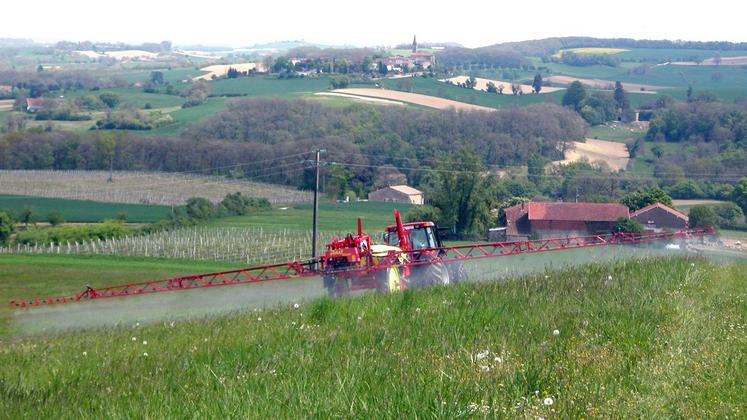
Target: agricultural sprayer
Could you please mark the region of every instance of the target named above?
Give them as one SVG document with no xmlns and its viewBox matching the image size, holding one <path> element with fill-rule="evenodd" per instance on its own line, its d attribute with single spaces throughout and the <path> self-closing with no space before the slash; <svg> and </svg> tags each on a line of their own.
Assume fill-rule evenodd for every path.
<svg viewBox="0 0 747 420">
<path fill-rule="evenodd" d="M 395 224 L 385 228 L 382 244 L 373 244 L 371 237 L 363 231 L 361 220 L 358 219 L 357 232 L 348 234 L 342 238 L 335 237 L 326 247 L 324 255 L 315 258 L 226 271 L 192 275 L 100 288 L 87 287 L 82 293 L 64 297 L 10 301 L 11 307 L 20 308 L 193 289 L 286 280 L 319 276 L 331 296 L 342 296 L 356 290 L 375 289 L 384 292 L 394 292 L 409 288 L 418 288 L 436 284 L 456 283 L 467 278 L 464 261 L 568 249 L 645 243 L 657 241 L 706 236 L 716 234 L 712 227 L 656 232 L 630 233 L 621 232 L 563 238 L 497 242 L 452 246 L 443 246 L 436 223 L 424 222 L 402 223 L 399 212 L 394 210 Z"/>
</svg>

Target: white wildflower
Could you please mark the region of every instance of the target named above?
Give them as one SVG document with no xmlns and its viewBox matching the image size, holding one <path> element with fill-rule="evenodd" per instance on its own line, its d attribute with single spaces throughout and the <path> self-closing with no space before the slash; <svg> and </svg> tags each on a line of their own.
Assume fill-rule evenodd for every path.
<svg viewBox="0 0 747 420">
<path fill-rule="evenodd" d="M 554 400 L 550 397 L 546 397 L 543 402 L 545 406 L 551 406 L 554 402 Z"/>
<path fill-rule="evenodd" d="M 554 335 L 552 336 L 558 336 L 560 335 L 560 331 L 558 329 L 554 329 L 556 330 L 553 330 L 552 334 Z"/>
<path fill-rule="evenodd" d="M 137 341 L 137 338 L 133 336 L 132 339 L 132 341 Z"/>
<path fill-rule="evenodd" d="M 292 306 L 296 309 L 297 309 L 301 306 L 297 303 L 296 303 Z"/>
<path fill-rule="evenodd" d="M 610 275 L 608 275 L 608 280 L 611 281 L 612 280 L 612 276 Z"/>
<path fill-rule="evenodd" d="M 147 341 L 143 340 L 143 343 L 141 344 L 146 345 L 148 344 Z"/>
<path fill-rule="evenodd" d="M 148 357 L 148 353 L 146 352 L 144 352 L 143 355 L 144 357 Z"/>
<path fill-rule="evenodd" d="M 497 355 L 494 359 L 494 363 L 495 362 L 499 364 L 503 362 L 501 357 L 497 357 Z"/>
<path fill-rule="evenodd" d="M 490 366 L 488 365 L 481 365 L 480 368 L 481 371 L 484 372 L 489 372 L 490 370 Z"/>
<path fill-rule="evenodd" d="M 257 321 L 261 322 L 263 320 L 261 319 L 263 318 L 259 317 L 258 316 Z"/>
<path fill-rule="evenodd" d="M 83 351 L 82 355 L 85 356 L 87 356 L 87 352 L 85 351 Z"/>
</svg>

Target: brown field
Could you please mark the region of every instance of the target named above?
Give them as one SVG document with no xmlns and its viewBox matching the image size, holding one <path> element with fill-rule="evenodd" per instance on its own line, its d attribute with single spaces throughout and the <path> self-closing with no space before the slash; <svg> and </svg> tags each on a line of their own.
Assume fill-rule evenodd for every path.
<svg viewBox="0 0 747 420">
<path fill-rule="evenodd" d="M 239 71 L 248 71 L 254 69 L 260 70 L 261 64 L 253 63 L 240 63 L 238 64 L 221 64 L 211 65 L 200 69 L 200 70 L 208 73 L 200 76 L 198 76 L 193 78 L 193 80 L 211 80 L 213 76 L 217 77 L 221 77 L 225 75 L 229 68 L 233 68 Z"/>
<path fill-rule="evenodd" d="M 362 97 L 379 98 L 389 100 L 399 101 L 422 106 L 439 109 L 448 109 L 453 108 L 457 110 L 480 111 L 495 111 L 495 109 L 437 97 L 419 94 L 385 89 L 363 88 L 351 88 L 347 89 L 341 89 L 335 90 L 332 92 Z"/>
<path fill-rule="evenodd" d="M 397 105 L 402 106 L 406 105 L 403 102 L 384 99 L 370 97 L 364 96 L 360 96 L 342 93 L 332 92 L 318 92 L 314 95 L 322 96 L 326 96 L 341 97 L 348 98 L 360 101 L 378 104 L 387 105 Z"/>
<path fill-rule="evenodd" d="M 222 177 L 172 173 L 114 171 L 114 182 L 108 183 L 109 172 L 105 171 L 1 170 L 0 175 L 0 194 L 25 195 L 42 197 L 90 200 L 103 202 L 181 205 L 189 198 L 195 196 L 205 197 L 214 202 L 218 202 L 224 198 L 226 194 L 240 192 L 245 196 L 266 198 L 272 203 L 294 203 L 311 201 L 311 194 L 294 188 L 243 180 L 233 180 Z"/>
<path fill-rule="evenodd" d="M 598 161 L 602 161 L 606 163 L 612 171 L 616 171 L 627 168 L 629 160 L 629 154 L 625 144 L 617 142 L 592 139 L 586 139 L 586 142 L 572 142 L 573 147 L 565 152 L 565 160 L 552 162 L 552 165 L 561 165 L 570 163 L 585 159 L 592 163 Z"/>
<path fill-rule="evenodd" d="M 493 82 L 496 87 L 503 85 L 504 87 L 504 94 L 511 94 L 511 82 L 510 82 L 480 78 L 476 78 L 477 85 L 473 88 L 480 91 L 487 91 L 487 86 L 488 82 Z M 442 79 L 438 81 L 444 82 L 449 81 L 455 84 L 463 83 L 470 77 L 466 76 L 457 76 L 447 79 Z M 522 84 L 520 85 L 522 93 L 527 94 L 533 93 L 532 85 Z M 564 89 L 565 88 L 551 87 L 545 87 L 543 86 L 540 93 L 549 93 Z"/>
<path fill-rule="evenodd" d="M 614 90 L 615 81 L 599 79 L 585 79 L 568 76 L 551 76 L 545 79 L 553 83 L 563 84 L 567 85 L 577 80 L 586 86 L 596 89 Z M 652 85 L 629 83 L 623 83 L 623 88 L 629 92 L 648 93 L 656 93 L 657 90 L 669 89 L 669 87 Z"/>
<path fill-rule="evenodd" d="M 0 100 L 0 111 L 6 111 L 12 109 L 14 102 L 13 98 L 8 100 Z"/>
</svg>

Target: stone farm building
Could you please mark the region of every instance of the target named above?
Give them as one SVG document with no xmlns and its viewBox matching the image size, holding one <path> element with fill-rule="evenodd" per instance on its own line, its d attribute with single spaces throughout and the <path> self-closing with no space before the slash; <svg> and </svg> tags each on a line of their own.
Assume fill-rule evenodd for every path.
<svg viewBox="0 0 747 420">
<path fill-rule="evenodd" d="M 505 209 L 506 217 L 506 240 L 524 240 L 530 238 L 545 238 L 579 236 L 591 234 L 611 232 L 616 221 L 621 218 L 629 218 L 629 209 L 622 204 L 602 203 L 531 202 L 510 207 Z"/>
<path fill-rule="evenodd" d="M 27 98 L 26 101 L 27 106 L 26 109 L 28 112 L 33 113 L 43 108 L 43 99 L 41 98 Z"/>
<path fill-rule="evenodd" d="M 423 192 L 406 185 L 396 185 L 394 186 L 390 186 L 379 189 L 368 194 L 368 199 L 372 201 L 378 201 L 420 205 L 424 204 Z"/>
<path fill-rule="evenodd" d="M 637 221 L 642 224 L 647 231 L 660 231 L 666 229 L 673 229 L 675 230 L 687 228 L 689 220 L 688 216 L 667 206 L 660 203 L 655 203 L 642 208 L 630 214 L 630 218 Z"/>
</svg>

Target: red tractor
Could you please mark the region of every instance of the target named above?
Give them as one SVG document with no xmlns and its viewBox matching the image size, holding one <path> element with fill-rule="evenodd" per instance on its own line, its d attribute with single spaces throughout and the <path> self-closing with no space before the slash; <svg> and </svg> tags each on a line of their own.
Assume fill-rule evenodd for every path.
<svg viewBox="0 0 747 420">
<path fill-rule="evenodd" d="M 384 244 L 372 244 L 370 236 L 363 232 L 360 219 L 358 221 L 358 231 L 356 235 L 348 234 L 344 239 L 334 238 L 332 243 L 328 244 L 326 253 L 322 258 L 321 268 L 324 273 L 324 284 L 331 296 L 342 296 L 359 289 L 376 289 L 382 292 L 391 292 L 409 288 L 417 288 L 440 284 L 449 284 L 466 279 L 466 273 L 462 260 L 446 263 L 442 262 L 446 252 L 439 235 L 439 231 L 435 223 L 430 221 L 420 222 L 402 223 L 399 211 L 394 211 L 396 224 L 385 228 L 383 239 Z"/>
</svg>

